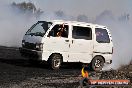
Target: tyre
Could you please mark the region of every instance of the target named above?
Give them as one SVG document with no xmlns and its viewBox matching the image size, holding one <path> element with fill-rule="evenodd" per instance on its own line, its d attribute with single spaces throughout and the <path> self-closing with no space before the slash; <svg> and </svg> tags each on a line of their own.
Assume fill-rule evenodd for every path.
<svg viewBox="0 0 132 88">
<path fill-rule="evenodd" d="M 102 69 L 104 65 L 104 60 L 101 56 L 96 56 L 92 61 L 91 63 L 91 67 L 93 71 L 98 71 L 102 70 Z"/>
<path fill-rule="evenodd" d="M 50 58 L 50 64 L 52 69 L 55 70 L 59 69 L 61 65 L 62 61 L 62 58 L 60 54 L 52 54 Z"/>
</svg>

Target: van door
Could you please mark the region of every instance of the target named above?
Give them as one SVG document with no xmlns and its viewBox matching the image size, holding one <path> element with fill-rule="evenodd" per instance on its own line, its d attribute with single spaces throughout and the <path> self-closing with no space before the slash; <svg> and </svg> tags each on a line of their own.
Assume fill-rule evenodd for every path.
<svg viewBox="0 0 132 88">
<path fill-rule="evenodd" d="M 51 30 L 48 35 L 49 36 L 45 39 L 44 43 L 45 41 L 44 46 L 44 51 L 54 53 L 58 53 L 62 54 L 63 58 L 63 61 L 67 61 L 68 57 L 69 45 L 69 37 L 68 39 L 69 31 L 69 26 L 68 25 L 60 24 L 56 24 Z"/>
<path fill-rule="evenodd" d="M 93 48 L 92 31 L 91 27 L 74 26 L 73 25 L 72 35 L 72 39 L 70 41 L 70 46 L 69 57 L 69 61 L 72 62 L 79 62 L 88 63 L 90 62 L 92 58 Z"/>
<path fill-rule="evenodd" d="M 113 40 L 110 38 L 111 36 L 108 30 L 103 28 L 95 28 L 95 37 L 96 35 L 94 44 L 95 46 L 94 47 L 94 51 L 95 53 L 108 54 L 112 53 L 112 48 L 113 46 L 111 41 Z"/>
</svg>

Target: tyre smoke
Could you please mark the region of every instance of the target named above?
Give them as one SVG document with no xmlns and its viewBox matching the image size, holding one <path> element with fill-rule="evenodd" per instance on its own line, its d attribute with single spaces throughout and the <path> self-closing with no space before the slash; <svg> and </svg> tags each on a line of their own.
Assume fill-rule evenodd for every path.
<svg viewBox="0 0 132 88">
<path fill-rule="evenodd" d="M 131 41 L 132 35 L 131 36 L 132 30 L 132 26 L 130 22 L 129 14 L 125 14 L 122 16 L 117 18 L 115 17 L 114 16 L 111 11 L 104 11 L 103 13 L 98 16 L 97 17 L 95 23 L 102 24 L 108 26 L 109 30 L 110 29 L 112 35 L 114 47 L 113 59 L 112 57 L 113 62 L 112 64 L 105 67 L 104 66 L 104 70 L 107 70 L 113 68 L 111 69 L 116 69 L 120 67 L 122 65 L 124 65 L 129 64 L 132 59 L 132 54 L 131 56 L 132 48 L 131 50 L 132 39 Z"/>
<path fill-rule="evenodd" d="M 0 19 L 0 31 L 1 29 L 0 36 L 0 45 L 5 46 L 17 47 L 21 45 L 21 41 L 23 37 L 23 36 L 29 27 L 30 26 L 32 25 L 35 20 L 34 16 L 30 14 L 23 13 L 23 15 L 18 9 L 14 9 L 12 6 L 12 2 L 9 0 L 1 0 L 0 3 L 0 12 L 1 10 Z"/>
</svg>

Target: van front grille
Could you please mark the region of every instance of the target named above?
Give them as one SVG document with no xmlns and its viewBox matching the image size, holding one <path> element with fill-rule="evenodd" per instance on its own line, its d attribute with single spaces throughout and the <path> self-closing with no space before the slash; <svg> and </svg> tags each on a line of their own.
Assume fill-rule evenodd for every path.
<svg viewBox="0 0 132 88">
<path fill-rule="evenodd" d="M 22 47 L 29 49 L 34 49 L 35 51 L 36 47 L 36 44 L 32 43 L 25 42 L 25 45 Z"/>
</svg>

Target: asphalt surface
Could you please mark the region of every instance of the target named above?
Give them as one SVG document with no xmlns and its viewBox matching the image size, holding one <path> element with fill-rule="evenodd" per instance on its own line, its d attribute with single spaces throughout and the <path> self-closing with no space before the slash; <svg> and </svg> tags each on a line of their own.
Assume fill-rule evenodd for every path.
<svg viewBox="0 0 132 88">
<path fill-rule="evenodd" d="M 80 86 L 79 81 L 82 80 L 81 74 L 81 70 L 82 66 L 80 63 L 66 63 L 62 66 L 60 70 L 57 71 L 51 70 L 46 62 L 41 63 L 37 64 L 32 64 L 28 62 L 27 58 L 25 58 L 21 57 L 19 52 L 18 49 L 18 48 L 0 46 L 0 88 L 80 88 Z M 120 70 L 116 70 L 97 72 L 90 72 L 90 77 L 96 79 L 127 79 L 132 80 L 132 65 L 128 65 L 130 66 L 124 67 L 119 71 Z M 130 87 L 124 87 L 127 88 L 132 88 L 132 86 Z M 104 87 L 98 87 L 101 88 L 106 88 Z"/>
</svg>

